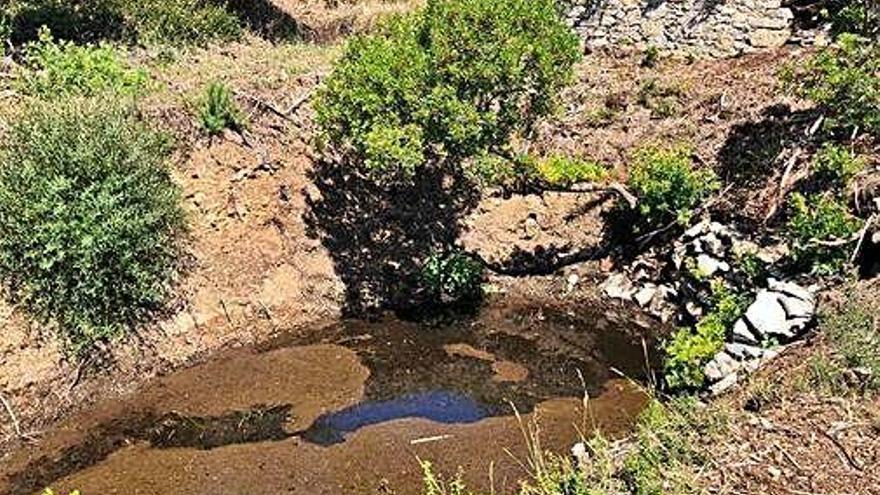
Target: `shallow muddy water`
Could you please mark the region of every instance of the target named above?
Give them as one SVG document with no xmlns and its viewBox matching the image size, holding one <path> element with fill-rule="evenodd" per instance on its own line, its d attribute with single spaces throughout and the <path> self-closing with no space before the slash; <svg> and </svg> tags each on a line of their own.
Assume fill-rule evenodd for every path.
<svg viewBox="0 0 880 495">
<path fill-rule="evenodd" d="M 266 494 L 421 493 L 419 459 L 431 461 L 438 472 L 453 473 L 461 466 L 475 489 L 493 486 L 500 492 L 528 475 L 516 459 L 525 460 L 525 441 L 513 408 L 522 413 L 522 421 L 538 421 L 543 447 L 563 453 L 578 436 L 600 426 L 610 436 L 627 430 L 646 399 L 636 386 L 620 378 L 612 368 L 635 378 L 643 373 L 645 362 L 640 329 L 624 317 L 597 307 L 582 307 L 573 312 L 520 304 L 494 304 L 473 318 L 429 325 L 388 318 L 373 322 L 346 321 L 313 332 L 293 332 L 259 348 L 227 351 L 200 365 L 154 380 L 129 397 L 103 403 L 52 428 L 37 444 L 13 454 L 0 469 L 0 493 L 31 494 L 49 485 L 61 490 L 78 489 L 85 495 L 128 494 Z M 590 398 L 586 412 L 582 400 L 585 390 Z"/>
</svg>

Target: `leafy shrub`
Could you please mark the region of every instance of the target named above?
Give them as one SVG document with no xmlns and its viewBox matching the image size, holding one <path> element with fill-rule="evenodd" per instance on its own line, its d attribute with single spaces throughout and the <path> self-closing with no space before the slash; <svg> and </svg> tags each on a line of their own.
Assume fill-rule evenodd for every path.
<svg viewBox="0 0 880 495">
<path fill-rule="evenodd" d="M 842 270 L 849 256 L 849 250 L 845 249 L 846 241 L 859 231 L 862 222 L 850 214 L 847 208 L 840 200 L 829 194 L 815 194 L 808 197 L 795 192 L 790 199 L 791 215 L 785 227 L 793 244 L 793 256 L 797 263 L 811 268 L 817 274 L 833 274 Z"/>
<path fill-rule="evenodd" d="M 128 41 L 146 43 L 163 43 L 177 45 L 190 43 L 205 44 L 211 41 L 221 41 L 237 38 L 242 33 L 242 21 L 227 9 L 225 3 L 211 0 L 11 0 L 7 6 L 0 8 L 9 20 L 10 32 L 13 42 L 22 43 L 35 40 L 39 29 L 45 25 L 60 39 L 81 43 L 107 40 Z"/>
<path fill-rule="evenodd" d="M 714 308 L 699 321 L 693 331 L 689 328 L 679 328 L 665 344 L 664 378 L 668 387 L 673 390 L 688 389 L 697 389 L 703 386 L 705 378 L 703 368 L 723 346 L 727 332 L 745 311 L 746 304 L 743 298 L 726 287 L 723 282 L 717 281 L 712 283 L 713 302 Z"/>
<path fill-rule="evenodd" d="M 847 148 L 843 146 L 830 143 L 826 143 L 816 154 L 813 161 L 814 169 L 817 176 L 820 180 L 828 181 L 834 185 L 844 187 L 852 178 L 866 167 L 866 161 Z"/>
<path fill-rule="evenodd" d="M 869 38 L 875 38 L 880 35 L 880 5 L 874 0 L 834 0 L 829 7 L 829 13 L 832 23 L 832 31 L 836 34 L 847 33 L 860 35 Z"/>
<path fill-rule="evenodd" d="M 843 305 L 821 315 L 821 327 L 826 332 L 833 348 L 845 367 L 852 369 L 859 369 L 866 379 L 865 384 L 869 388 L 880 389 L 880 318 L 877 314 L 876 306 L 877 300 L 876 295 L 859 293 L 854 291 L 848 294 Z"/>
<path fill-rule="evenodd" d="M 539 177 L 544 181 L 552 185 L 567 186 L 582 182 L 599 182 L 608 178 L 609 173 L 606 167 L 598 162 L 569 157 L 561 155 L 552 155 L 547 158 L 538 162 L 535 166 Z"/>
<path fill-rule="evenodd" d="M 840 35 L 837 45 L 826 48 L 818 53 L 805 63 L 799 61 L 797 66 L 789 67 L 783 74 L 783 78 L 794 93 L 799 96 L 814 101 L 825 113 L 827 118 L 826 125 L 832 128 L 859 129 L 875 135 L 880 134 L 880 44 L 850 34 Z"/>
<path fill-rule="evenodd" d="M 513 134 L 529 128 L 537 119 L 551 112 L 555 95 L 571 77 L 573 64 L 578 59 L 577 40 L 561 21 L 551 0 L 429 0 L 425 8 L 415 13 L 394 18 L 373 34 L 353 39 L 322 90 L 316 104 L 318 120 L 330 145 L 347 153 L 378 179 L 392 181 L 411 178 L 424 163 L 445 158 L 457 163 L 462 159 L 494 151 L 506 145 Z"/>
<path fill-rule="evenodd" d="M 27 45 L 25 52 L 25 69 L 20 72 L 19 83 L 23 93 L 49 98 L 75 95 L 92 96 L 107 92 L 123 94 L 135 92 L 144 87 L 148 79 L 145 71 L 131 68 L 124 61 L 122 52 L 107 44 L 79 46 L 65 41 L 56 42 L 47 28 L 41 31 L 39 41 Z"/>
<path fill-rule="evenodd" d="M 0 155 L 0 273 L 9 297 L 42 319 L 53 320 L 62 337 L 74 352 L 84 352 L 96 341 L 118 336 L 162 304 L 179 269 L 180 234 L 185 230 L 185 218 L 179 202 L 180 194 L 165 165 L 169 149 L 167 139 L 143 126 L 122 105 L 74 100 L 34 106 L 26 116 L 13 123 Z"/>
<path fill-rule="evenodd" d="M 452 253 L 448 254 L 434 253 L 428 257 L 423 268 L 422 277 L 427 287 L 438 300 L 445 301 L 460 301 L 477 298 L 482 294 L 481 284 L 483 275 L 483 265 L 471 257 L 461 253 Z"/>
<path fill-rule="evenodd" d="M 219 135 L 224 129 L 239 130 L 244 127 L 244 118 L 233 97 L 231 90 L 225 85 L 215 81 L 207 87 L 200 105 L 199 115 L 202 127 L 209 135 Z"/>
<path fill-rule="evenodd" d="M 638 207 L 645 227 L 658 227 L 673 221 L 683 224 L 688 223 L 694 208 L 710 194 L 718 188 L 717 178 L 711 170 L 695 170 L 692 165 L 691 150 L 685 146 L 663 148 L 644 148 L 636 154 L 634 164 L 630 172 L 628 184 L 639 199 Z"/>
<path fill-rule="evenodd" d="M 116 0 L 121 5 L 119 10 L 123 11 L 130 28 L 140 43 L 162 43 L 175 45 L 188 44 L 198 44 L 203 45 L 213 41 L 226 41 L 236 39 L 242 34 L 242 21 L 226 8 L 225 2 L 202 0 Z"/>
</svg>

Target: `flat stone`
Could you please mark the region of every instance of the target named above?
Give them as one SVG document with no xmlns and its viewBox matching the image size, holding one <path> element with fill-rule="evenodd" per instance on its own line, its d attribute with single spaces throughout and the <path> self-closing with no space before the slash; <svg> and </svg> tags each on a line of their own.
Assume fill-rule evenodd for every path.
<svg viewBox="0 0 880 495">
<path fill-rule="evenodd" d="M 732 333 L 732 337 L 735 342 L 751 345 L 755 345 L 759 344 L 759 340 L 749 328 L 746 322 L 743 319 L 739 319 L 734 325 Z"/>
<path fill-rule="evenodd" d="M 791 34 L 788 29 L 755 29 L 751 34 L 749 39 L 752 46 L 759 48 L 772 48 L 781 46 L 785 44 Z"/>
<path fill-rule="evenodd" d="M 784 294 L 804 301 L 815 302 L 815 296 L 814 292 L 797 284 L 791 282 L 779 281 L 770 277 L 767 281 L 767 285 L 770 290 Z"/>
<path fill-rule="evenodd" d="M 762 290 L 757 295 L 756 299 L 746 311 L 745 318 L 751 326 L 760 337 L 781 336 L 788 337 L 790 333 L 790 328 L 785 311 L 775 294 L 766 290 Z"/>
<path fill-rule="evenodd" d="M 725 247 L 723 242 L 715 233 L 709 233 L 700 239 L 706 252 L 716 257 L 721 258 L 725 255 Z"/>
<path fill-rule="evenodd" d="M 724 351 L 721 351 L 708 363 L 704 367 L 704 373 L 707 379 L 711 382 L 716 382 L 721 380 L 727 376 L 734 373 L 740 369 L 741 365 L 739 362 Z"/>
</svg>

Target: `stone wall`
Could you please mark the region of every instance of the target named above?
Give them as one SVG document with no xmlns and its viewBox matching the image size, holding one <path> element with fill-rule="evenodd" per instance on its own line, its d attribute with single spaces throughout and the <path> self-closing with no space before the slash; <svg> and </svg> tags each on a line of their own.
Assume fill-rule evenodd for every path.
<svg viewBox="0 0 880 495">
<path fill-rule="evenodd" d="M 782 5 L 782 0 L 568 0 L 568 22 L 580 35 L 589 50 L 611 46 L 629 46 L 642 50 L 652 46 L 662 50 L 718 57 L 729 56 L 784 45 L 792 36 L 793 12 Z"/>
</svg>

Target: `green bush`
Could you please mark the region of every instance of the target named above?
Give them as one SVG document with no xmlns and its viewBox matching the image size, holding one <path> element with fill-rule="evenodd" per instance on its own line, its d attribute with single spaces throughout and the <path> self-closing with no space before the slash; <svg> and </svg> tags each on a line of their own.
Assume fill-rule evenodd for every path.
<svg viewBox="0 0 880 495">
<path fill-rule="evenodd" d="M 848 132 L 857 129 L 875 135 L 880 134 L 880 43 L 874 42 L 850 34 L 840 35 L 836 45 L 826 48 L 807 61 L 788 68 L 783 74 L 783 78 L 789 87 L 796 95 L 813 101 L 821 108 L 827 117 L 826 126 L 830 128 L 842 128 Z"/>
<path fill-rule="evenodd" d="M 712 286 L 714 308 L 699 321 L 693 330 L 689 328 L 679 328 L 664 345 L 663 349 L 666 357 L 664 363 L 664 378 L 668 387 L 673 390 L 690 389 L 698 389 L 703 386 L 705 379 L 703 368 L 722 348 L 728 331 L 744 312 L 746 307 L 745 300 L 725 286 L 723 282 L 715 281 Z"/>
<path fill-rule="evenodd" d="M 429 0 L 426 7 L 415 13 L 394 18 L 373 34 L 353 39 L 317 98 L 317 114 L 327 142 L 334 148 L 347 153 L 377 179 L 391 181 L 410 179 L 423 164 L 448 159 L 453 163 L 504 147 L 515 133 L 528 129 L 537 119 L 551 112 L 556 94 L 571 78 L 573 65 L 578 58 L 577 40 L 558 17 L 553 0 Z"/>
<path fill-rule="evenodd" d="M 140 124 L 125 107 L 103 101 L 74 100 L 34 106 L 21 120 L 14 121 L 0 153 L 0 274 L 10 298 L 32 312 L 38 318 L 53 322 L 64 340 L 74 352 L 85 352 L 94 342 L 119 336 L 163 303 L 178 272 L 182 233 L 186 226 L 178 189 L 169 174 L 166 162 L 170 147 L 167 139 Z"/>
<path fill-rule="evenodd" d="M 815 273 L 828 275 L 840 272 L 845 266 L 851 250 L 845 248 L 847 240 L 852 238 L 860 229 L 861 221 L 852 215 L 844 204 L 834 196 L 829 194 L 814 194 L 809 197 L 796 192 L 790 199 L 791 215 L 786 225 L 787 234 L 793 244 L 793 256 L 796 263 L 812 269 Z"/>
<path fill-rule="evenodd" d="M 429 256 L 424 265 L 422 272 L 422 278 L 426 286 L 435 298 L 442 301 L 464 301 L 481 297 L 482 291 L 483 266 L 480 262 L 465 254 L 453 252 L 449 254 L 434 253 Z"/>
<path fill-rule="evenodd" d="M 551 185 L 566 186 L 583 182 L 600 182 L 606 180 L 609 175 L 608 169 L 602 164 L 597 162 L 555 154 L 545 159 L 538 161 L 535 167 L 538 175 L 542 180 Z"/>
<path fill-rule="evenodd" d="M 857 174 L 865 168 L 867 164 L 865 159 L 856 155 L 853 151 L 846 147 L 830 143 L 826 143 L 816 154 L 813 160 L 814 170 L 818 179 L 829 182 L 833 185 L 842 188 Z"/>
<path fill-rule="evenodd" d="M 875 39 L 880 35 L 880 4 L 875 0 L 833 0 L 828 13 L 832 22 L 832 31 L 836 34 L 849 33 Z"/>
<path fill-rule="evenodd" d="M 39 28 L 47 26 L 58 38 L 79 43 L 108 40 L 179 45 L 192 43 L 203 44 L 213 41 L 223 41 L 239 37 L 242 31 L 242 20 L 227 9 L 224 2 L 209 0 L 10 0 L 8 4 L 0 7 L 0 11 L 8 20 L 10 35 L 15 44 L 36 40 Z"/>
<path fill-rule="evenodd" d="M 215 81 L 208 86 L 200 104 L 199 115 L 202 128 L 211 136 L 220 134 L 224 129 L 239 130 L 243 129 L 245 123 L 244 118 L 233 97 L 231 90 L 225 85 Z"/>
<path fill-rule="evenodd" d="M 108 44 L 79 46 L 65 41 L 56 42 L 47 28 L 41 31 L 39 41 L 28 44 L 25 49 L 25 59 L 24 68 L 19 73 L 18 83 L 23 93 L 46 98 L 62 97 L 74 95 L 93 96 L 103 93 L 131 94 L 138 91 L 146 85 L 148 78 L 144 70 L 131 68 L 124 60 L 124 54 Z"/>
<path fill-rule="evenodd" d="M 239 38 L 243 32 L 241 19 L 227 9 L 225 2 L 205 0 L 114 0 L 120 4 L 119 10 L 123 12 L 127 22 L 139 42 L 150 44 L 169 44 L 173 45 L 194 44 L 204 45 L 210 42 L 231 40 Z"/>
<path fill-rule="evenodd" d="M 638 207 L 644 227 L 653 228 L 675 221 L 683 225 L 688 223 L 695 207 L 719 187 L 717 179 L 712 170 L 695 170 L 692 165 L 691 150 L 683 146 L 662 148 L 645 148 L 636 153 L 634 165 L 631 169 L 628 184 L 639 200 Z"/>
</svg>

